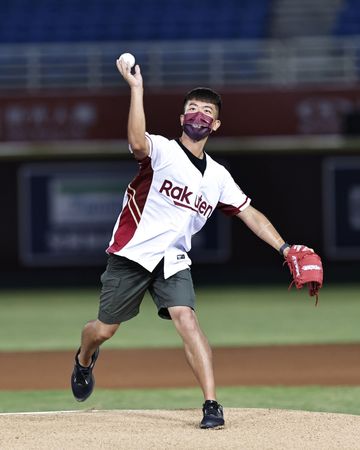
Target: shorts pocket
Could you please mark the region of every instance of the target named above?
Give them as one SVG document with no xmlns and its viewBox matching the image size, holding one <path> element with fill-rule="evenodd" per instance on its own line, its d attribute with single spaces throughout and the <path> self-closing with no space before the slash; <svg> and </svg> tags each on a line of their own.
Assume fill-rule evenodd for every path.
<svg viewBox="0 0 360 450">
<path fill-rule="evenodd" d="M 109 287 L 113 287 L 115 288 L 119 286 L 120 282 L 120 277 L 118 277 L 112 274 L 109 274 L 109 272 L 105 271 L 101 276 L 100 280 L 104 288 L 105 286 Z"/>
</svg>

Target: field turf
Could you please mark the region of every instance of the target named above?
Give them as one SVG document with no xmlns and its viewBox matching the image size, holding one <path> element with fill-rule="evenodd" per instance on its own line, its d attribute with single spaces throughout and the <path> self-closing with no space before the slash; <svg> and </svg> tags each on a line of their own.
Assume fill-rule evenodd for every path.
<svg viewBox="0 0 360 450">
<path fill-rule="evenodd" d="M 360 329 L 358 325 L 360 314 L 360 286 L 338 286 L 326 286 L 322 291 L 318 307 L 314 307 L 314 300 L 309 297 L 306 291 L 287 291 L 286 287 L 242 287 L 201 289 L 197 290 L 197 311 L 200 322 L 212 345 L 217 346 L 264 345 L 285 344 L 334 343 L 360 342 Z M 33 350 L 64 350 L 77 348 L 79 342 L 81 329 L 88 320 L 95 318 L 97 314 L 98 294 L 96 290 L 79 290 L 35 291 L 0 291 L 0 351 Z M 171 322 L 159 319 L 154 305 L 150 297 L 146 297 L 142 305 L 140 313 L 136 318 L 123 324 L 116 335 L 104 345 L 108 348 L 131 348 L 176 347 L 181 346 L 181 342 L 176 333 Z"/>
<path fill-rule="evenodd" d="M 306 291 L 289 291 L 284 287 L 252 287 L 202 288 L 197 290 L 197 311 L 202 326 L 213 346 L 269 345 L 284 344 L 333 343 L 352 343 L 360 341 L 358 319 L 360 312 L 360 285 L 330 285 L 322 289 L 319 306 L 315 308 L 313 300 L 309 298 Z M 49 350 L 65 350 L 78 348 L 81 328 L 86 321 L 96 317 L 98 297 L 97 290 L 13 290 L 0 292 L 0 351 Z M 75 403 L 69 391 L 24 391 L 14 392 L 0 391 L 0 412 L 89 409 L 158 409 L 199 408 L 202 401 L 200 389 L 103 390 L 99 388 L 85 404 Z M 228 407 L 252 407 L 294 409 L 360 414 L 360 379 L 358 387 L 321 387 L 317 386 L 297 387 L 219 387 L 218 393 L 222 403 Z M 107 348 L 179 347 L 181 343 L 170 322 L 158 319 L 152 300 L 148 296 L 143 303 L 140 315 L 136 319 L 124 324 L 111 341 L 105 344 Z"/>
</svg>

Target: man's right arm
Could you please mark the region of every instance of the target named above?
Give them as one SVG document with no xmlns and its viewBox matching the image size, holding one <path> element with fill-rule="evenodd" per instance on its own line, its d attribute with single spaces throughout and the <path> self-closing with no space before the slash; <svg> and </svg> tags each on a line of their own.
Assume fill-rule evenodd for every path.
<svg viewBox="0 0 360 450">
<path fill-rule="evenodd" d="M 129 85 L 131 92 L 130 106 L 128 120 L 128 141 L 136 159 L 140 160 L 149 155 L 149 142 L 145 135 L 146 125 L 143 101 L 143 82 L 139 66 L 135 65 L 135 72 L 133 75 L 129 66 L 122 60 L 118 59 L 116 62 L 118 70 Z"/>
</svg>

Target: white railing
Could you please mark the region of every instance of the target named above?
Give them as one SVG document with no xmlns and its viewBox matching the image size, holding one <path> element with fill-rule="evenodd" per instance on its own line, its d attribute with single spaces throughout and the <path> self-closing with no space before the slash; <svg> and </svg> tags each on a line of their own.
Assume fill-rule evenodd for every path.
<svg viewBox="0 0 360 450">
<path fill-rule="evenodd" d="M 51 88 L 84 88 L 95 89 L 121 86 L 115 65 L 115 61 L 119 54 L 126 51 L 133 52 L 141 66 L 147 86 L 158 88 L 166 88 L 199 84 L 215 86 L 239 87 L 253 85 L 287 85 L 313 83 L 355 83 L 360 81 L 360 36 L 346 38 L 302 38 L 285 41 L 270 40 L 190 41 L 133 42 L 54 44 L 30 45 L 0 45 L 0 90 L 28 89 L 33 90 Z"/>
</svg>

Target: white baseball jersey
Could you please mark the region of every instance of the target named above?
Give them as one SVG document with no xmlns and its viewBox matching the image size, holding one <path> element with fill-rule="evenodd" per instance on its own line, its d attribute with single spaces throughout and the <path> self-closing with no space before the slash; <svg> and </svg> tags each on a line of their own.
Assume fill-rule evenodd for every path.
<svg viewBox="0 0 360 450">
<path fill-rule="evenodd" d="M 150 144 L 150 155 L 139 162 L 140 168 L 138 175 L 129 184 L 123 200 L 123 208 L 115 224 L 107 252 L 125 257 L 138 263 L 151 272 L 164 257 L 164 277 L 167 278 L 181 270 L 188 268 L 192 262 L 186 253 L 191 249 L 191 239 L 204 225 L 216 208 L 229 215 L 236 215 L 250 204 L 250 200 L 242 191 L 225 168 L 206 154 L 206 169 L 204 174 L 194 165 L 176 140 L 169 140 L 162 136 L 145 134 Z"/>
</svg>

